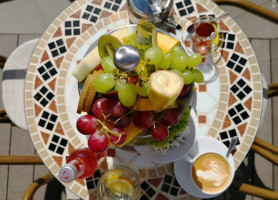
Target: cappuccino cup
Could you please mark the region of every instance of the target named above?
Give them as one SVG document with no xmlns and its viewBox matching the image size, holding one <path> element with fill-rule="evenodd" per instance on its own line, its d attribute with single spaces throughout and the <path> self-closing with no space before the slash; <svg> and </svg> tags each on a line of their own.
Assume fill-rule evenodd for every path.
<svg viewBox="0 0 278 200">
<path fill-rule="evenodd" d="M 185 154 L 184 158 L 190 165 L 190 178 L 195 190 L 200 193 L 204 196 L 210 197 L 217 196 L 225 191 L 229 187 L 233 180 L 234 176 L 234 172 L 235 170 L 232 155 L 228 156 L 232 158 L 226 158 L 226 154 L 228 149 L 223 143 L 213 138 L 209 138 L 203 137 L 205 138 L 198 138 L 207 141 L 205 143 L 207 147 L 202 147 L 200 152 L 198 146 L 186 155 Z M 198 139 L 197 140 L 196 145 L 198 145 Z M 218 149 L 217 146 L 222 146 Z M 221 150 L 221 152 L 217 149 Z"/>
</svg>

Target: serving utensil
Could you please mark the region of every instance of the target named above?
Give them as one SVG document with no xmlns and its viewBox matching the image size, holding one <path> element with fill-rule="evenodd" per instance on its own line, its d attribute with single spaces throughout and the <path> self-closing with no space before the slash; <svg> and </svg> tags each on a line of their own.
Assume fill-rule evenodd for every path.
<svg viewBox="0 0 278 200">
<path fill-rule="evenodd" d="M 233 137 L 230 143 L 226 156 L 226 158 L 228 158 L 230 154 L 234 149 L 238 141 L 238 139 L 239 138 Z"/>
</svg>

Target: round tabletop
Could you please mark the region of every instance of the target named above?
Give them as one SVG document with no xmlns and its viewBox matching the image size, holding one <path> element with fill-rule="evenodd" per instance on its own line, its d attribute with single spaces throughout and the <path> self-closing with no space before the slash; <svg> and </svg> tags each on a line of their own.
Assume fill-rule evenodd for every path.
<svg viewBox="0 0 278 200">
<path fill-rule="evenodd" d="M 26 77 L 25 90 L 25 110 L 30 134 L 34 144 L 42 160 L 58 180 L 58 171 L 66 162 L 67 156 L 75 149 L 87 145 L 77 132 L 69 111 L 71 104 L 67 98 L 67 94 L 72 90 L 67 87 L 70 80 L 70 72 L 81 60 L 92 43 L 103 34 L 112 29 L 129 24 L 128 11 L 126 0 L 95 0 L 91 1 L 79 0 L 73 3 L 58 16 L 50 25 L 40 39 L 30 61 Z M 238 137 L 239 141 L 233 154 L 236 168 L 239 166 L 248 152 L 255 137 L 259 124 L 262 106 L 262 87 L 260 70 L 253 50 L 247 38 L 241 29 L 231 17 L 227 16 L 220 20 L 221 29 L 224 34 L 224 40 L 221 50 L 221 58 L 217 63 L 219 74 L 217 80 L 209 84 L 198 84 L 197 89 L 198 136 L 210 136 L 218 139 L 228 146 L 232 137 Z M 109 168 L 109 159 L 123 159 L 119 161 L 132 162 L 136 160 L 141 163 L 145 162 L 146 167 L 140 169 L 142 193 L 143 199 L 187 199 L 188 194 L 179 186 L 174 174 L 173 163 L 161 164 L 146 161 L 135 153 L 128 153 L 120 149 L 108 148 L 106 161 L 91 179 L 77 180 L 70 183 L 62 183 L 68 188 L 83 199 L 96 199 L 96 185 L 103 172 Z M 205 15 L 219 16 L 225 12 L 210 0 L 174 0 L 174 19 L 184 28 L 187 22 L 196 16 Z"/>
</svg>

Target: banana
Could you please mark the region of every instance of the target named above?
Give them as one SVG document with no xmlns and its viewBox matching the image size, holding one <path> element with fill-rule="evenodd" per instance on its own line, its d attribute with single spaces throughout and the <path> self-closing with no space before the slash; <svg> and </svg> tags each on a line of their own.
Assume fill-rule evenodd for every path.
<svg viewBox="0 0 278 200">
<path fill-rule="evenodd" d="M 183 87 L 184 83 L 183 79 L 177 74 L 173 72 L 165 70 L 160 70 L 151 74 L 149 81 L 148 96 L 149 99 L 153 107 L 156 112 L 159 112 L 167 108 L 173 104 L 179 95 Z"/>
</svg>

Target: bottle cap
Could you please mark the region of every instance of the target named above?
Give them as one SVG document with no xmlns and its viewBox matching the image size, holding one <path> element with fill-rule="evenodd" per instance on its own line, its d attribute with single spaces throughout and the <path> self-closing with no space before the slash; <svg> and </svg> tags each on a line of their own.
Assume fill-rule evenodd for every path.
<svg viewBox="0 0 278 200">
<path fill-rule="evenodd" d="M 77 170 L 75 166 L 71 164 L 67 164 L 61 168 L 59 172 L 59 176 L 60 180 L 66 183 L 73 181 L 77 176 Z"/>
</svg>

